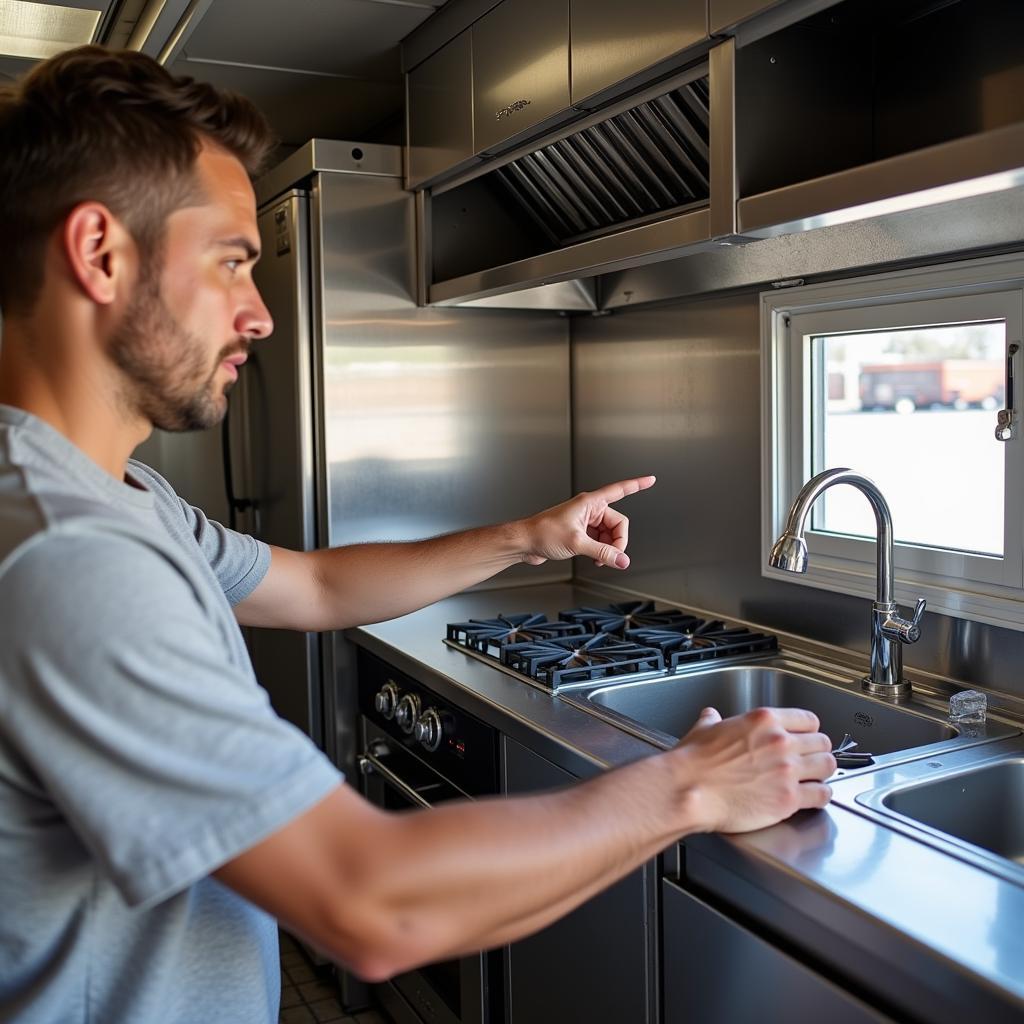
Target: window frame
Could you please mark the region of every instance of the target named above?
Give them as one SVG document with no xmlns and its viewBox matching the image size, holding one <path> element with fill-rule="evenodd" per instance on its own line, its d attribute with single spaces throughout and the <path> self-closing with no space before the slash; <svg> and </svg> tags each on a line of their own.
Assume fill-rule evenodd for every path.
<svg viewBox="0 0 1024 1024">
<path fill-rule="evenodd" d="M 823 383 L 812 374 L 813 337 L 860 331 L 910 328 L 927 324 L 1006 319 L 1006 347 L 1024 340 L 1024 257 L 1016 254 L 818 285 L 793 287 L 761 294 L 762 380 L 762 576 L 872 599 L 875 593 L 875 541 L 816 531 L 810 519 L 806 534 L 810 559 L 807 573 L 799 575 L 768 567 L 768 555 L 800 487 L 813 474 L 813 398 L 824 399 Z M 895 544 L 896 599 L 907 605 L 924 595 L 931 609 L 958 617 L 1024 630 L 1024 444 L 1020 414 L 1024 361 L 1019 348 L 1013 361 L 1015 381 L 1013 438 L 1003 444 L 1004 484 L 1004 546 L 1003 557 L 956 551 L 903 542 Z"/>
</svg>

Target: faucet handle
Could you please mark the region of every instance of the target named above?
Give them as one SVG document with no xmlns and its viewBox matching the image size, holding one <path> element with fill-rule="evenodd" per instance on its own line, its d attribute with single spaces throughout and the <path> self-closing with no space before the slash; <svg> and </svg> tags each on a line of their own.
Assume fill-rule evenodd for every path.
<svg viewBox="0 0 1024 1024">
<path fill-rule="evenodd" d="M 921 633 L 919 623 L 927 605 L 925 598 L 919 598 L 911 620 L 905 620 L 897 612 L 888 616 L 882 626 L 882 632 L 891 639 L 900 641 L 905 644 L 914 644 L 920 639 Z"/>
</svg>

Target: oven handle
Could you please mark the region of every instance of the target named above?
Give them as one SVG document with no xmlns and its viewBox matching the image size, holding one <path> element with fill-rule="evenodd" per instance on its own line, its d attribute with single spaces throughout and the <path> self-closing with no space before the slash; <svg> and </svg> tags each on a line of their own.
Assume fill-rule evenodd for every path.
<svg viewBox="0 0 1024 1024">
<path fill-rule="evenodd" d="M 430 808 L 432 805 L 400 778 L 377 758 L 370 754 L 362 754 L 357 759 L 358 766 L 362 774 L 367 775 L 376 772 L 388 783 L 401 793 L 405 797 L 422 808 Z"/>
</svg>

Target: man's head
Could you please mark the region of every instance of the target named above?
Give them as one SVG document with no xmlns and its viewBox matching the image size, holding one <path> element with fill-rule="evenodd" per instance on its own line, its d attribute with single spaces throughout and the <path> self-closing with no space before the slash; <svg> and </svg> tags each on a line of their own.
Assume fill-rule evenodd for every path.
<svg viewBox="0 0 1024 1024">
<path fill-rule="evenodd" d="M 264 118 L 246 99 L 176 76 L 141 54 L 84 47 L 64 53 L 38 66 L 20 82 L 0 90 L 0 222 L 4 227 L 6 255 L 0 262 L 0 305 L 5 321 L 30 320 L 49 301 L 67 299 L 77 323 L 86 322 L 117 384 L 117 397 L 128 413 L 168 430 L 196 429 L 218 422 L 226 407 L 224 395 L 251 340 L 268 334 L 272 324 L 250 278 L 259 243 L 250 177 L 262 168 L 274 141 Z"/>
</svg>

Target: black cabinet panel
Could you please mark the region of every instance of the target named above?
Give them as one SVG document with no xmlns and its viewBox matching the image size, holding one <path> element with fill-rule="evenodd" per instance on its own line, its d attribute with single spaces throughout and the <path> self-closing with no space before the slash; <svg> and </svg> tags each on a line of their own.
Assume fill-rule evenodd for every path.
<svg viewBox="0 0 1024 1024">
<path fill-rule="evenodd" d="M 509 947 L 506 952 L 508 1024 L 596 1024 L 600 1022 L 643 1024 L 648 1020 L 648 869 L 638 870 L 548 928 Z M 507 737 L 503 739 L 505 751 L 505 787 L 509 794 L 533 792 L 570 784 L 574 777 Z"/>
<path fill-rule="evenodd" d="M 774 1021 L 799 1024 L 892 1024 L 891 1018 L 884 1016 L 795 959 L 728 918 L 669 880 L 663 880 L 663 938 L 664 1024 L 763 1024 Z"/>
</svg>

